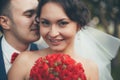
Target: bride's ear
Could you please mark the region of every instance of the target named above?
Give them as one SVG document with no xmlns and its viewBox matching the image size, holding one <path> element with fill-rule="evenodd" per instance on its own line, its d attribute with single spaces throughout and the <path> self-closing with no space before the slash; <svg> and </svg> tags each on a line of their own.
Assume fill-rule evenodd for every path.
<svg viewBox="0 0 120 80">
<path fill-rule="evenodd" d="M 81 29 L 81 25 L 79 24 L 77 24 L 77 32 Z"/>
<path fill-rule="evenodd" d="M 8 17 L 4 16 L 0 16 L 0 24 L 3 29 L 9 29 L 10 25 L 9 27 L 10 23 L 10 19 Z"/>
</svg>

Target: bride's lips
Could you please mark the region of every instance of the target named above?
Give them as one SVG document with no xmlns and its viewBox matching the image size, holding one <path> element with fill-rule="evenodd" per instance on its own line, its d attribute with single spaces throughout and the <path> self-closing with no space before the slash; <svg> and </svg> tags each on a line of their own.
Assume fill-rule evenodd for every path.
<svg viewBox="0 0 120 80">
<path fill-rule="evenodd" d="M 48 39 L 51 44 L 54 45 L 58 45 L 65 39 L 56 39 L 50 38 L 52 39 Z"/>
</svg>

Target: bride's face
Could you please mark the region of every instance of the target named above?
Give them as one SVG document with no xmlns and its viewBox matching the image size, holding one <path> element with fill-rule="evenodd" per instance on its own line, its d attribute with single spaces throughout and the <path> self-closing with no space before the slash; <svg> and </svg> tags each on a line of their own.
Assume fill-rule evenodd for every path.
<svg viewBox="0 0 120 80">
<path fill-rule="evenodd" d="M 56 52 L 63 52 L 68 50 L 72 48 L 73 48 L 74 38 L 78 29 L 77 24 L 76 22 L 70 20 L 65 13 L 63 8 L 58 4 L 56 3 L 49 2 L 45 4 L 42 8 L 40 18 L 40 31 L 41 35 L 43 38 L 47 43 L 52 50 Z"/>
</svg>

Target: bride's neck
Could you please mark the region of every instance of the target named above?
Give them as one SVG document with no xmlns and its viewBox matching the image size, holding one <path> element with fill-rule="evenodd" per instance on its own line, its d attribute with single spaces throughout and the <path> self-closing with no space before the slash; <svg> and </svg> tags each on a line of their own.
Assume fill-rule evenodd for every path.
<svg viewBox="0 0 120 80">
<path fill-rule="evenodd" d="M 76 53 L 75 52 L 74 48 L 70 48 L 62 51 L 55 51 L 50 48 L 46 48 L 48 49 L 46 50 L 48 54 L 52 53 L 50 54 L 55 53 L 62 53 L 67 54 L 71 56 L 72 56 Z"/>
</svg>

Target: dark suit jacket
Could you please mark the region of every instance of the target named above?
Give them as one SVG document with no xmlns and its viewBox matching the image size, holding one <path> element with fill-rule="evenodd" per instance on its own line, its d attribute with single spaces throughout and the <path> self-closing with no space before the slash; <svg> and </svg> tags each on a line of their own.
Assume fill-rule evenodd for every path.
<svg viewBox="0 0 120 80">
<path fill-rule="evenodd" d="M 3 54 L 1 46 L 1 42 L 2 36 L 0 39 L 0 80 L 7 80 L 7 76 L 6 72 L 5 67 L 3 56 Z M 38 50 L 38 49 L 37 45 L 32 43 L 31 46 L 30 50 Z"/>
</svg>

